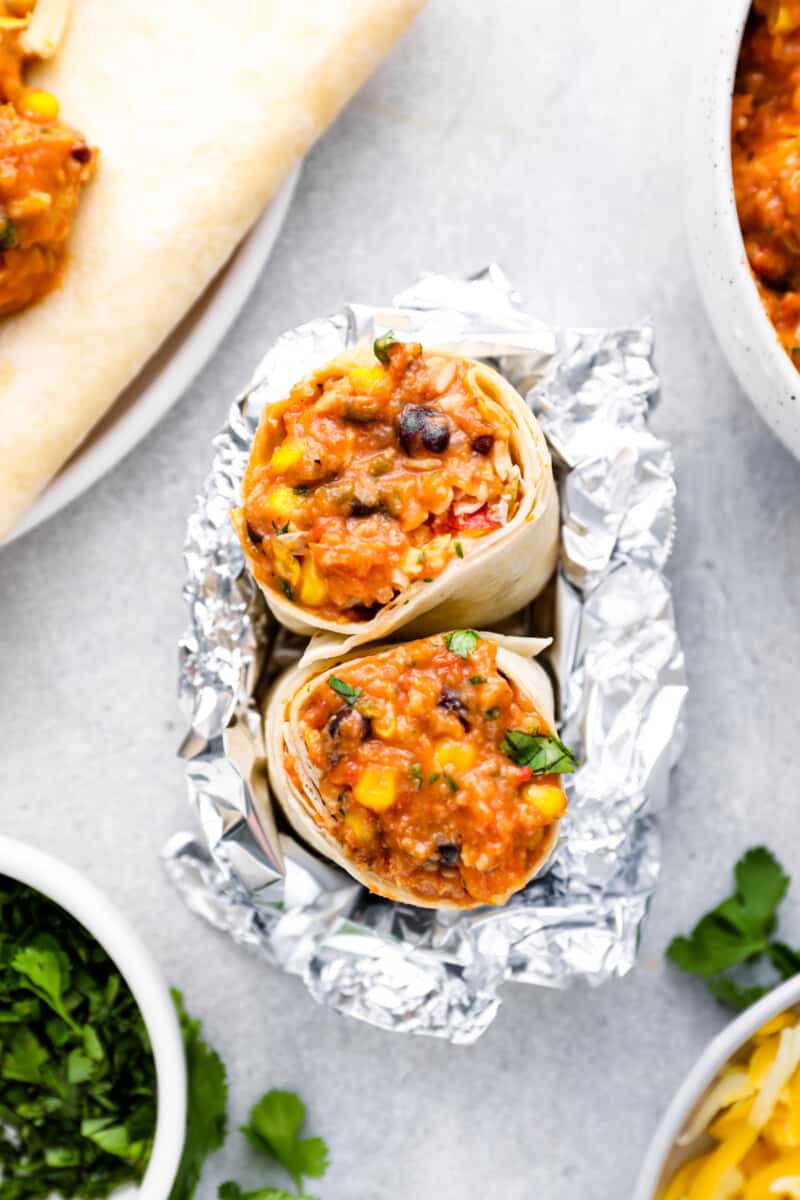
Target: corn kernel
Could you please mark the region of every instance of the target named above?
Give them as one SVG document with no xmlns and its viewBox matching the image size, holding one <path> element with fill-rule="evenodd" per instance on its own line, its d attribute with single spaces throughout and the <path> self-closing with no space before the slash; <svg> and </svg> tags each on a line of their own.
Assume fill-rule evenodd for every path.
<svg viewBox="0 0 800 1200">
<path fill-rule="evenodd" d="M 280 485 L 270 490 L 266 499 L 267 507 L 270 514 L 277 521 L 285 521 L 294 513 L 297 507 L 297 498 L 291 487 Z"/>
<path fill-rule="evenodd" d="M 59 103 L 55 96 L 46 91 L 32 89 L 25 93 L 23 99 L 23 105 L 26 114 L 36 120 L 47 121 L 55 121 L 59 114 Z"/>
<path fill-rule="evenodd" d="M 345 824 L 352 833 L 360 846 L 367 846 L 374 840 L 374 831 L 368 820 L 356 809 L 350 809 L 345 817 Z"/>
<path fill-rule="evenodd" d="M 288 582 L 290 586 L 294 587 L 300 578 L 301 571 L 300 564 L 293 554 L 277 540 L 273 540 L 272 547 L 273 560 L 276 572 L 280 578 Z"/>
<path fill-rule="evenodd" d="M 396 799 L 396 782 L 395 773 L 392 769 L 375 765 L 368 765 L 363 771 L 353 789 L 354 798 L 365 807 L 376 812 L 383 812 L 392 806 Z"/>
<path fill-rule="evenodd" d="M 470 743 L 445 740 L 436 745 L 435 758 L 440 769 L 447 770 L 456 776 L 465 773 L 474 765 L 477 755 L 476 747 Z"/>
<path fill-rule="evenodd" d="M 324 579 L 320 573 L 311 554 L 305 554 L 300 573 L 300 589 L 299 594 L 301 602 L 310 606 L 318 606 L 324 603 L 328 595 L 328 590 Z"/>
<path fill-rule="evenodd" d="M 294 439 L 288 439 L 278 446 L 271 455 L 270 465 L 274 470 L 282 472 L 297 466 L 302 460 L 304 451 L 302 443 Z"/>
<path fill-rule="evenodd" d="M 384 382 L 386 378 L 385 370 L 381 366 L 376 367 L 354 366 L 349 369 L 348 374 L 351 381 L 357 389 L 369 391 Z"/>
<path fill-rule="evenodd" d="M 567 807 L 566 795 L 560 787 L 553 785 L 535 783 L 528 786 L 525 790 L 525 796 L 538 810 L 544 816 L 549 820 L 554 820 L 562 816 Z"/>
</svg>

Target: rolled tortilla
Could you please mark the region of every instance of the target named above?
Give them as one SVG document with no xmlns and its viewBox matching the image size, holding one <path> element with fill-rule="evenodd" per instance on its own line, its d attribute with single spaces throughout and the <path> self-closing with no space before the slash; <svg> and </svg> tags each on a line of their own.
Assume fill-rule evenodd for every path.
<svg viewBox="0 0 800 1200">
<path fill-rule="evenodd" d="M 306 0 L 301 6 L 289 0 L 175 0 L 155 5 L 135 0 L 74 0 L 69 28 L 57 54 L 30 74 L 30 82 L 57 95 L 64 121 L 77 128 L 100 153 L 97 175 L 83 197 L 70 241 L 70 257 L 61 286 L 36 305 L 0 322 L 0 539 L 6 533 L 196 301 L 261 212 L 285 176 L 373 70 L 422 5 L 423 0 Z"/>
<path fill-rule="evenodd" d="M 558 502 L 548 448 L 538 423 L 519 393 L 489 365 L 435 349 L 425 351 L 408 366 L 392 358 L 389 367 L 379 365 L 371 348 L 365 347 L 320 369 L 293 389 L 292 398 L 268 406 L 261 418 L 243 488 L 244 506 L 233 514 L 249 567 L 277 619 L 296 633 L 325 635 L 310 643 L 309 656 L 323 658 L 340 639 L 343 652 L 402 630 L 420 636 L 441 628 L 494 623 L 522 607 L 542 590 L 554 570 L 558 553 Z M 371 609 L 334 607 L 327 599 L 326 561 L 330 561 L 331 547 L 320 546 L 319 522 L 308 533 L 309 519 L 298 513 L 309 497 L 347 484 L 355 470 L 374 499 L 371 509 L 355 494 L 353 514 L 337 520 L 332 551 L 352 545 L 354 579 L 386 560 L 392 536 L 402 550 L 412 538 L 429 537 L 409 578 L 399 571 Z M 436 478 L 453 447 L 461 457 L 449 478 L 450 507 L 406 519 L 411 500 L 399 499 L 396 512 L 387 511 L 386 493 L 399 470 L 402 485 L 413 470 L 417 479 Z M 375 426 L 389 431 L 387 413 L 395 413 L 388 474 L 377 480 L 379 455 L 367 444 L 363 470 L 346 449 L 368 424 L 369 403 L 383 386 L 380 375 L 392 370 L 394 383 Z M 353 418 L 340 417 L 331 438 L 337 448 L 329 463 L 315 441 L 318 420 L 324 422 L 326 409 L 314 403 L 321 387 L 335 387 L 340 376 L 354 380 Z M 429 413 L 429 445 L 435 447 L 443 428 L 450 440 L 438 454 L 420 443 L 418 431 L 403 439 L 403 414 L 407 408 Z M 491 462 L 504 491 L 493 502 L 483 530 L 472 525 L 482 512 L 457 512 L 472 499 L 467 477 L 480 505 L 481 490 L 492 487 Z M 285 428 L 297 429 L 300 404 L 312 419 L 308 436 L 300 439 Z M 422 371 L 421 400 L 414 405 L 415 394 L 403 372 Z M 469 428 L 503 430 L 502 437 L 478 436 L 464 449 Z M 438 376 L 446 377 L 453 363 L 458 376 L 438 394 L 430 395 Z M 312 558 L 311 601 L 305 604 L 305 569 Z M 464 395 L 479 409 L 483 423 L 476 422 L 473 410 L 465 416 Z M 459 486 L 458 469 L 465 473 L 464 493 Z M 312 478 L 310 486 L 285 486 Z M 328 391 L 322 391 L 320 404 L 328 404 Z M 279 473 L 275 460 L 289 465 Z M 421 347 L 403 347 L 410 355 Z"/>
<path fill-rule="evenodd" d="M 557 841 L 559 822 L 566 805 L 558 773 L 532 772 L 499 748 L 510 727 L 521 724 L 541 734 L 556 759 L 563 747 L 555 737 L 552 690 L 547 675 L 532 658 L 548 642 L 460 630 L 475 642 L 467 658 L 447 648 L 453 634 L 339 655 L 322 663 L 301 662 L 278 679 L 264 706 L 265 737 L 271 791 L 297 834 L 324 857 L 336 863 L 373 892 L 393 900 L 431 908 L 472 908 L 484 904 L 502 905 L 545 866 Z M 572 770 L 574 762 L 569 755 L 555 770 Z"/>
</svg>

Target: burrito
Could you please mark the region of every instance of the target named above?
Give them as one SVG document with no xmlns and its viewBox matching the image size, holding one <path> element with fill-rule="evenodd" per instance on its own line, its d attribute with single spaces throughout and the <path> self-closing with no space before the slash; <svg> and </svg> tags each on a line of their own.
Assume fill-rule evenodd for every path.
<svg viewBox="0 0 800 1200">
<path fill-rule="evenodd" d="M 341 637 L 343 651 L 387 636 L 400 627 L 417 636 L 457 625 L 493 623 L 521 607 L 541 591 L 554 569 L 558 550 L 558 505 L 547 444 L 533 414 L 513 387 L 486 364 L 411 343 L 401 343 L 388 334 L 369 347 L 331 362 L 298 382 L 287 397 L 264 408 L 243 483 L 243 505 L 232 514 L 249 567 L 275 616 L 293 631 L 309 635 L 325 630 Z"/>
<path fill-rule="evenodd" d="M 314 663 L 304 660 L 279 678 L 265 704 L 265 735 L 271 791 L 296 832 L 319 853 L 341 866 L 368 889 L 390 899 L 430 908 L 471 908 L 481 905 L 502 905 L 544 866 L 553 848 L 567 801 L 559 777 L 575 769 L 575 757 L 555 734 L 552 691 L 546 673 L 531 658 L 546 642 L 464 629 Z"/>
</svg>

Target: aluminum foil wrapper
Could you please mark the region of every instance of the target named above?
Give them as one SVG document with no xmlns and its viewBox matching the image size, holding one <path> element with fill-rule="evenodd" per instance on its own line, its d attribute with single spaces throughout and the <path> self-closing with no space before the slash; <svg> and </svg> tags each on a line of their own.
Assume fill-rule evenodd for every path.
<svg viewBox="0 0 800 1200">
<path fill-rule="evenodd" d="M 177 833 L 163 850 L 165 869 L 188 905 L 213 925 L 287 972 L 298 975 L 318 1002 L 383 1028 L 471 1042 L 484 1031 L 498 1010 L 504 980 L 564 989 L 579 977 L 594 985 L 629 971 L 635 960 L 638 932 L 659 874 L 658 812 L 668 799 L 670 768 L 681 748 L 681 713 L 687 687 L 665 568 L 674 535 L 674 465 L 669 445 L 648 427 L 659 384 L 653 365 L 653 331 L 648 324 L 620 331 L 557 331 L 521 311 L 518 297 L 499 268 L 491 267 L 468 281 L 427 275 L 384 309 L 355 305 L 287 332 L 271 346 L 214 444 L 214 463 L 189 520 L 185 551 L 190 622 L 180 646 L 180 700 L 191 729 L 182 747 L 190 797 L 204 836 Z M 302 642 L 275 625 L 249 575 L 228 512 L 236 505 L 256 423 L 265 404 L 283 397 L 297 379 L 358 342 L 370 341 L 388 328 L 405 337 L 491 360 L 527 397 L 549 440 L 561 489 L 563 554 L 547 619 L 557 635 L 551 661 L 558 685 L 562 733 L 583 764 L 566 782 L 570 802 L 562 839 L 548 870 L 502 908 L 438 912 L 388 902 L 370 894 L 345 873 L 309 852 L 274 822 L 259 821 L 253 799 L 265 785 L 257 695 L 270 675 L 300 653 Z"/>
</svg>

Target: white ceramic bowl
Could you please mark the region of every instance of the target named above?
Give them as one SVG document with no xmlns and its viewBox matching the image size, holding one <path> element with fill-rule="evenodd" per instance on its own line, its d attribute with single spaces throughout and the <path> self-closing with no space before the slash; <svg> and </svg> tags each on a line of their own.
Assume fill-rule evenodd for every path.
<svg viewBox="0 0 800 1200">
<path fill-rule="evenodd" d="M 731 99 L 741 37 L 751 0 L 705 0 L 693 14 L 701 26 L 686 128 L 685 211 L 687 234 L 696 277 L 715 333 L 729 362 L 744 390 L 780 439 L 800 458 L 800 376 L 782 347 L 762 305 L 748 266 L 735 205 L 732 178 L 730 133 Z"/>
<path fill-rule="evenodd" d="M 683 1082 L 663 1116 L 649 1147 L 634 1190 L 633 1200 L 658 1200 L 672 1175 L 681 1163 L 701 1148 L 699 1144 L 678 1147 L 675 1140 L 686 1126 L 716 1078 L 731 1059 L 764 1023 L 785 1010 L 800 1004 L 800 974 L 776 988 L 733 1020 L 706 1048 Z"/>
<path fill-rule="evenodd" d="M 155 961 L 128 922 L 106 897 L 82 875 L 56 858 L 10 838 L 0 836 L 0 873 L 29 885 L 48 897 L 77 919 L 108 952 L 127 982 L 142 1014 L 152 1045 L 157 1077 L 157 1120 L 153 1150 L 143 1181 L 138 1189 L 126 1188 L 115 1193 L 115 1200 L 165 1200 L 174 1181 L 184 1142 L 186 1115 L 186 1070 L 184 1049 L 178 1020 L 169 990 Z"/>
</svg>

